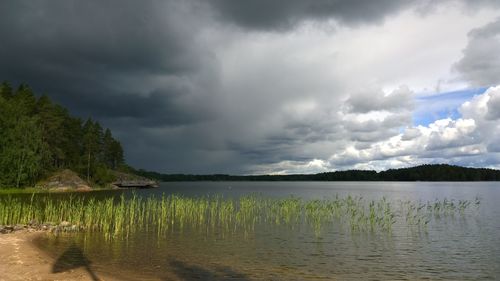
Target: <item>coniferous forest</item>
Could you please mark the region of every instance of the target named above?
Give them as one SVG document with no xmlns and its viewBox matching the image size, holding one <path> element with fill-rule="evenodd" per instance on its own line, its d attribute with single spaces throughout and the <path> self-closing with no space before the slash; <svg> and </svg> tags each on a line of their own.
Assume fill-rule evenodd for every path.
<svg viewBox="0 0 500 281">
<path fill-rule="evenodd" d="M 89 118 L 85 121 L 71 116 L 67 109 L 55 103 L 45 95 L 37 97 L 30 87 L 22 84 L 15 88 L 5 82 L 0 85 L 0 187 L 17 187 L 32 186 L 39 180 L 60 169 L 70 169 L 76 172 L 90 183 L 101 185 L 111 181 L 113 176 L 109 171 L 124 166 L 124 156 L 122 147 L 119 141 L 115 139 L 109 129 L 104 129 L 99 123 Z"/>
</svg>

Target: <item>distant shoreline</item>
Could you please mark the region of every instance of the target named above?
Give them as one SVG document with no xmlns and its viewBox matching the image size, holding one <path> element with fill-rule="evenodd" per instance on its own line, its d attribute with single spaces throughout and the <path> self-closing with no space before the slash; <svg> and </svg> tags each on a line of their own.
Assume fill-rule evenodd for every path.
<svg viewBox="0 0 500 281">
<path fill-rule="evenodd" d="M 379 172 L 372 170 L 354 170 L 327 172 L 314 174 L 265 175 L 235 175 L 219 174 L 203 175 L 181 174 L 165 174 L 142 170 L 135 171 L 142 176 L 164 182 L 201 181 L 356 181 L 395 182 L 399 181 L 406 182 L 415 182 L 419 181 L 434 182 L 466 182 L 489 181 L 500 181 L 500 170 L 485 168 L 472 168 L 442 164 L 434 164 L 432 165 L 423 165 L 409 168 L 391 169 Z"/>
<path fill-rule="evenodd" d="M 409 168 L 391 169 L 379 172 L 371 170 L 354 170 L 327 172 L 314 174 L 267 175 L 234 175 L 220 174 L 202 175 L 180 174 L 165 174 L 142 170 L 137 170 L 133 173 L 152 181 L 163 182 L 493 182 L 500 181 L 500 170 L 485 168 L 472 168 L 448 165 L 446 164 L 434 164 L 432 165 L 423 165 Z M 61 190 L 55 189 L 45 189 L 34 187 L 29 187 L 25 188 L 0 188 L 0 195 L 8 194 L 27 193 L 51 193 L 82 192 L 123 190 L 127 188 L 95 188 L 82 190 L 70 189 Z"/>
</svg>

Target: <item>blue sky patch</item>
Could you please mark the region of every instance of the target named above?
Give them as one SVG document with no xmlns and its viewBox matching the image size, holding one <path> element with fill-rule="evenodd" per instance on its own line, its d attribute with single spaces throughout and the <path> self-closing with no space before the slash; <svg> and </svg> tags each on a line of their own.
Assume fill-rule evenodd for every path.
<svg viewBox="0 0 500 281">
<path fill-rule="evenodd" d="M 479 95 L 485 92 L 487 88 L 483 87 L 484 88 L 469 89 L 457 91 L 435 94 L 435 95 L 415 97 L 416 107 L 413 113 L 413 124 L 416 126 L 421 125 L 426 126 L 435 121 L 441 119 L 449 118 L 456 119 L 461 117 L 461 115 L 458 111 L 458 108 L 465 102 L 471 99 L 474 95 Z"/>
</svg>

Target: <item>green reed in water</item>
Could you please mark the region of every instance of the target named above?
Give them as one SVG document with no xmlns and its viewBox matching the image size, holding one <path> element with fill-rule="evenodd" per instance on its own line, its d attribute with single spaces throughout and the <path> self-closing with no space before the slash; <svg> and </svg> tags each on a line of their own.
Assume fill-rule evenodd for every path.
<svg viewBox="0 0 500 281">
<path fill-rule="evenodd" d="M 192 198 L 175 195 L 166 195 L 144 198 L 134 195 L 128 199 L 122 194 L 120 198 L 96 199 L 85 199 L 71 196 L 66 200 L 55 200 L 48 197 L 33 194 L 30 200 L 22 200 L 9 196 L 0 198 L 0 225 L 25 224 L 31 221 L 56 224 L 65 221 L 76 226 L 72 228 L 85 231 L 100 231 L 112 238 L 121 235 L 128 236 L 138 231 L 156 231 L 160 236 L 170 232 L 181 232 L 187 230 L 224 234 L 239 231 L 246 233 L 253 233 L 256 227 L 286 226 L 292 229 L 308 226 L 319 236 L 322 230 L 330 226 L 340 226 L 352 231 L 379 231 L 390 232 L 395 225 L 421 228 L 425 228 L 431 219 L 443 216 L 463 215 L 472 206 L 478 207 L 480 203 L 479 198 L 474 201 L 462 200 L 457 201 L 445 199 L 427 203 L 409 201 L 391 202 L 384 197 L 378 200 L 366 200 L 361 197 L 348 196 L 343 198 L 338 197 L 316 200 L 305 200 L 294 197 L 279 199 L 253 195 L 232 199 L 225 198 L 219 195 Z"/>
</svg>

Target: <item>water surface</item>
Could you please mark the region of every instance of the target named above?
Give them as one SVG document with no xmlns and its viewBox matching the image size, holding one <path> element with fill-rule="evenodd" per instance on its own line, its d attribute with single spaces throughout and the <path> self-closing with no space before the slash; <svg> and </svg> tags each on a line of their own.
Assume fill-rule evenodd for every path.
<svg viewBox="0 0 500 281">
<path fill-rule="evenodd" d="M 36 241 L 38 246 L 56 258 L 63 256 L 67 261 L 58 267 L 62 270 L 80 265 L 82 259 L 86 259 L 97 276 L 103 273 L 116 275 L 125 280 L 263 280 L 333 280 L 386 279 L 491 280 L 500 280 L 500 203 L 500 187 L 498 183 L 461 182 L 457 183 L 401 182 L 170 182 L 161 184 L 161 188 L 136 191 L 137 196 L 176 194 L 192 197 L 220 194 L 231 199 L 257 192 L 263 196 L 276 198 L 294 196 L 306 199 L 318 199 L 339 196 L 361 196 L 367 199 L 379 199 L 383 197 L 394 202 L 410 200 L 414 202 L 424 202 L 444 199 L 469 200 L 479 197 L 481 201 L 480 207 L 476 210 L 463 215 L 446 216 L 433 218 L 425 229 L 396 226 L 387 232 L 352 231 L 338 224 L 327 224 L 319 234 L 306 225 L 289 226 L 260 224 L 252 231 L 222 231 L 208 232 L 186 229 L 171 232 L 160 236 L 156 233 L 143 232 L 127 237 L 118 237 L 110 239 L 99 233 L 69 233 L 56 236 L 47 234 Z M 77 196 L 104 198 L 121 195 L 132 196 L 132 191 L 86 193 Z M 50 195 L 58 200 L 66 195 Z"/>
</svg>

